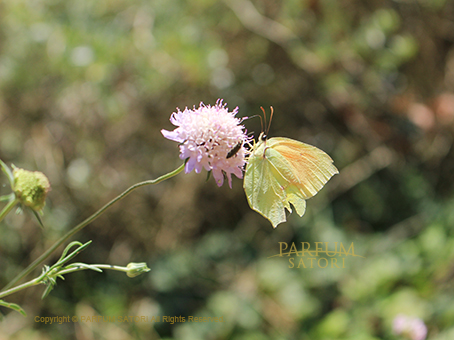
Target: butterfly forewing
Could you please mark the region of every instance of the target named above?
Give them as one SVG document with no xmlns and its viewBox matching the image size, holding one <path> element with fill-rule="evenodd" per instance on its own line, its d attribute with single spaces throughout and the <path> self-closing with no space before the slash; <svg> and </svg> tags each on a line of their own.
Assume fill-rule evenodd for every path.
<svg viewBox="0 0 454 340">
<path fill-rule="evenodd" d="M 330 156 L 321 150 L 313 146 L 297 141 L 281 137 L 276 137 L 267 141 L 267 146 L 276 151 L 279 156 L 280 161 L 287 164 L 287 166 L 280 164 L 279 168 L 283 172 L 283 176 L 292 184 L 298 187 L 302 193 L 307 199 L 318 193 L 333 175 L 338 173 L 337 168 L 333 165 L 333 161 Z"/>
</svg>

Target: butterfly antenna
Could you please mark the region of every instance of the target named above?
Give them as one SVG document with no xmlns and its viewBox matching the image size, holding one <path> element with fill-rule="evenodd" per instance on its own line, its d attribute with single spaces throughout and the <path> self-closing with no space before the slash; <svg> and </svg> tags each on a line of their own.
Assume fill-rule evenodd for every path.
<svg viewBox="0 0 454 340">
<path fill-rule="evenodd" d="M 272 106 L 270 106 L 271 111 L 270 115 L 270 119 L 267 127 L 266 134 L 267 135 L 268 135 L 270 128 L 274 112 L 274 110 Z"/>
<path fill-rule="evenodd" d="M 260 107 L 260 109 L 261 109 L 263 113 L 263 118 L 264 116 L 263 120 L 261 118 L 261 131 L 264 132 L 265 132 L 264 128 L 266 125 L 266 113 L 264 109 L 262 108 L 264 107 Z M 262 121 L 264 120 L 264 122 Z"/>
</svg>

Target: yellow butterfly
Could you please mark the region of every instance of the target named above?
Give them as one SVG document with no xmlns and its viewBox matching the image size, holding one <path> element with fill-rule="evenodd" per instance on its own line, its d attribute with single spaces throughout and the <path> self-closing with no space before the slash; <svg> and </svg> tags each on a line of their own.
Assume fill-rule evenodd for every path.
<svg viewBox="0 0 454 340">
<path fill-rule="evenodd" d="M 277 137 L 268 139 L 263 131 L 257 142 L 252 147 L 247 163 L 243 185 L 250 207 L 269 220 L 275 229 L 281 223 L 286 221 L 285 208 L 291 213 L 291 202 L 300 218 L 305 212 L 307 199 L 317 194 L 332 176 L 339 173 L 330 156 L 316 147 L 289 138 Z M 272 106 L 270 122 L 273 114 Z"/>
</svg>

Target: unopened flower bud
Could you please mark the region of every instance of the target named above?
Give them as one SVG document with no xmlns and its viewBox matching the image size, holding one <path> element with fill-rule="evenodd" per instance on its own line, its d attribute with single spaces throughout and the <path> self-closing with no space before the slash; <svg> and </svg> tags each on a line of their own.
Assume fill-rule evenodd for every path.
<svg viewBox="0 0 454 340">
<path fill-rule="evenodd" d="M 135 277 L 143 273 L 148 272 L 151 270 L 147 267 L 146 263 L 130 263 L 127 265 L 128 271 L 126 272 L 128 277 Z"/>
<path fill-rule="evenodd" d="M 50 184 L 48 179 L 42 172 L 36 171 L 30 171 L 18 168 L 13 168 L 14 184 L 14 192 L 21 203 L 36 211 L 39 211 L 45 207 L 45 200 L 50 189 Z"/>
</svg>

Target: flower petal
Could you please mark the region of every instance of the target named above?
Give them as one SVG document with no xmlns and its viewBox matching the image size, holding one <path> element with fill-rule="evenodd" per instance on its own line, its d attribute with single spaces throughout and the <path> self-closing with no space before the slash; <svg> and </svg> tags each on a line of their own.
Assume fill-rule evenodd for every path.
<svg viewBox="0 0 454 340">
<path fill-rule="evenodd" d="M 198 108 L 189 109 L 186 107 L 183 112 L 178 107 L 176 112 L 172 113 L 170 120 L 173 125 L 178 127 L 172 131 L 162 130 L 161 132 L 165 138 L 181 143 L 180 146 L 180 159 L 189 159 L 185 167 L 185 173 L 195 170 L 199 174 L 203 168 L 209 171 L 213 171 L 213 176 L 220 187 L 224 181 L 224 173 L 227 176 L 230 188 L 232 186 L 231 175 L 232 174 L 241 179 L 243 175 L 243 169 L 246 162 L 245 158 L 248 152 L 244 147 L 252 139 L 246 135 L 245 128 L 241 123 L 243 119 L 234 117 L 238 112 L 238 106 L 230 113 L 222 99 L 218 99 L 214 106 L 206 105 L 201 102 Z M 232 156 L 228 158 L 229 152 L 238 145 L 241 145 L 240 149 Z"/>
</svg>

